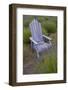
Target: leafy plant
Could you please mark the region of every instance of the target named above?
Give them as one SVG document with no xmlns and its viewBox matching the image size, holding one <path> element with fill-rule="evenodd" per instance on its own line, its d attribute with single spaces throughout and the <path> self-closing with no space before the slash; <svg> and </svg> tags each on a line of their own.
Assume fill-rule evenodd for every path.
<svg viewBox="0 0 68 90">
<path fill-rule="evenodd" d="M 48 35 L 48 33 L 46 29 L 44 28 L 42 28 L 42 32 L 44 35 Z"/>
<path fill-rule="evenodd" d="M 30 42 L 29 38 L 31 35 L 31 34 L 28 28 L 24 28 L 23 33 L 23 42 L 25 43 L 29 43 Z"/>
<path fill-rule="evenodd" d="M 55 23 L 51 21 L 48 21 L 45 23 L 45 27 L 48 33 L 50 34 L 51 33 L 55 33 L 57 30 L 56 24 Z"/>
</svg>

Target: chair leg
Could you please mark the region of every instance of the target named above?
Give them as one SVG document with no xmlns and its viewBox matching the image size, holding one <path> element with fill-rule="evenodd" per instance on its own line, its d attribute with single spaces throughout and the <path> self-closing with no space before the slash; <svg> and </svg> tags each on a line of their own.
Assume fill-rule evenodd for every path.
<svg viewBox="0 0 68 90">
<path fill-rule="evenodd" d="M 40 56 L 38 51 L 37 54 L 37 58 L 41 57 Z"/>
<path fill-rule="evenodd" d="M 33 45 L 31 41 L 31 48 L 33 48 Z"/>
</svg>

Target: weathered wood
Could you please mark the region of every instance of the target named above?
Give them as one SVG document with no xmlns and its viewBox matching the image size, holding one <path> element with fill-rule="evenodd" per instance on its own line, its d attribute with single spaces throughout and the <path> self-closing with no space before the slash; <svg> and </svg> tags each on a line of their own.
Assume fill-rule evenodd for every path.
<svg viewBox="0 0 68 90">
<path fill-rule="evenodd" d="M 37 53 L 37 57 L 39 58 L 39 53 L 45 51 L 49 49 L 47 48 L 50 48 L 52 44 L 51 43 L 51 38 L 44 35 L 42 35 L 42 31 L 41 22 L 40 24 L 36 18 L 29 24 L 29 25 L 32 36 L 32 39 L 30 39 L 31 41 L 31 47 L 33 45 L 33 49 L 35 49 Z M 46 40 L 44 41 L 43 36 Z M 49 40 L 49 42 L 45 42 L 48 40 Z M 32 43 L 33 41 L 33 44 Z M 36 45 L 36 43 L 37 43 L 37 44 Z"/>
</svg>

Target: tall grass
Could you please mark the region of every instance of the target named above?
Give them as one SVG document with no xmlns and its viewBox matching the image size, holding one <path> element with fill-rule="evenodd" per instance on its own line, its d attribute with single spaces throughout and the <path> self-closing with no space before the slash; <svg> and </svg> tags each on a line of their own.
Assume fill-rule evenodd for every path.
<svg viewBox="0 0 68 90">
<path fill-rule="evenodd" d="M 53 52 L 52 54 L 48 55 L 50 56 L 46 55 L 41 62 L 37 65 L 36 64 L 35 71 L 37 73 L 57 73 L 57 59 L 55 54 Z"/>
</svg>

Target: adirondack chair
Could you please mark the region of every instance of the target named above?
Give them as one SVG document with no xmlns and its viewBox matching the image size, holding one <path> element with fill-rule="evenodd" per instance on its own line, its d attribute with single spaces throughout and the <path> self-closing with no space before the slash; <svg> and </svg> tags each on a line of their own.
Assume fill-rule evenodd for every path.
<svg viewBox="0 0 68 90">
<path fill-rule="evenodd" d="M 52 46 L 51 39 L 50 37 L 43 35 L 42 34 L 41 22 L 40 24 L 36 18 L 29 24 L 29 27 L 32 35 L 32 37 L 30 37 L 31 44 L 31 48 L 35 50 L 37 53 L 37 57 L 39 58 L 40 57 L 39 53 L 46 51 Z"/>
</svg>

